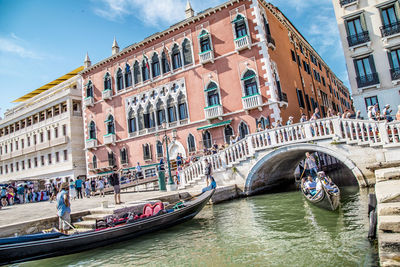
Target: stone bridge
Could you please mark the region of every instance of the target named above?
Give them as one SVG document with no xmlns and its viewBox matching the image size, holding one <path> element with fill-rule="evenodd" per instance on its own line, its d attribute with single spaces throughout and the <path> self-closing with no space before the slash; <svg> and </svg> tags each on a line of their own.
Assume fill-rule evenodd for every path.
<svg viewBox="0 0 400 267">
<path fill-rule="evenodd" d="M 267 189 L 287 181 L 294 181 L 294 172 L 300 161 L 305 158 L 305 152 L 321 152 L 336 158 L 344 168 L 346 176 L 354 176 L 360 187 L 367 187 L 375 184 L 375 174 L 368 167 L 377 163 L 384 164 L 400 160 L 400 122 L 371 121 L 335 118 L 327 118 L 319 120 L 271 129 L 249 135 L 243 139 L 214 155 L 205 156 L 182 171 L 180 188 L 183 189 L 205 184 L 204 167 L 204 159 L 208 159 L 212 163 L 213 175 L 218 185 L 231 185 L 235 184 L 248 195 Z"/>
</svg>

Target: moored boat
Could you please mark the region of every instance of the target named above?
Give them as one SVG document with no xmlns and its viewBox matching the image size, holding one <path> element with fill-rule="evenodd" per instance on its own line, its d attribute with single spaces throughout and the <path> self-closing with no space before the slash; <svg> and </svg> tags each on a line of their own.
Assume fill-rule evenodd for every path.
<svg viewBox="0 0 400 267">
<path fill-rule="evenodd" d="M 321 181 L 321 189 L 315 192 L 315 194 L 311 194 L 310 190 L 307 189 L 304 183 L 304 179 L 301 182 L 301 189 L 302 193 L 307 200 L 311 203 L 321 208 L 332 211 L 336 210 L 339 206 L 340 202 L 340 190 L 336 185 L 331 182 L 330 184 Z M 316 179 L 326 180 L 326 177 L 320 177 Z"/>
<path fill-rule="evenodd" d="M 0 265 L 58 256 L 75 253 L 119 242 L 125 240 L 131 239 L 140 235 L 173 226 L 191 219 L 199 213 L 212 196 L 215 190 L 211 190 L 203 193 L 193 199 L 180 204 L 178 208 L 171 211 L 158 212 L 158 214 L 120 224 L 116 226 L 68 235 L 58 235 L 53 233 L 47 234 L 40 234 L 37 236 L 24 236 L 5 239 L 0 239 Z"/>
</svg>

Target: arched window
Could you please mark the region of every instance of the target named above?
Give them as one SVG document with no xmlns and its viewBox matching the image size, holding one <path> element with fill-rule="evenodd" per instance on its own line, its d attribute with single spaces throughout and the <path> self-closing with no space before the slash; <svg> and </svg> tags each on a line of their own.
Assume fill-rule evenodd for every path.
<svg viewBox="0 0 400 267">
<path fill-rule="evenodd" d="M 189 40 L 187 39 L 185 39 L 182 44 L 183 54 L 183 59 L 184 65 L 187 65 L 192 63 L 193 61 L 192 56 L 191 45 Z"/>
<path fill-rule="evenodd" d="M 96 139 L 96 126 L 94 121 L 91 121 L 89 125 L 89 139 Z"/>
<path fill-rule="evenodd" d="M 114 119 L 112 115 L 109 115 L 109 116 L 105 122 L 106 122 L 107 135 L 108 134 L 115 134 L 115 132 Z"/>
<path fill-rule="evenodd" d="M 125 70 L 125 75 L 124 73 L 125 79 L 125 87 L 130 87 L 132 84 L 132 73 L 129 65 L 127 64 L 126 63 Z"/>
<path fill-rule="evenodd" d="M 162 55 L 162 59 L 161 57 L 162 65 L 162 70 L 163 74 L 164 74 L 170 71 L 170 66 L 169 61 L 167 57 L 167 55 L 163 50 Z"/>
<path fill-rule="evenodd" d="M 242 121 L 239 125 L 239 133 L 240 139 L 243 139 L 247 134 L 248 136 L 249 132 L 247 124 Z"/>
<path fill-rule="evenodd" d="M 233 136 L 233 129 L 230 125 L 226 125 L 224 129 L 225 143 L 230 144 L 231 139 L 230 141 L 231 136 Z"/>
<path fill-rule="evenodd" d="M 254 71 L 250 70 L 248 70 L 244 75 L 242 79 L 244 82 L 244 90 L 245 96 L 250 96 L 258 94 L 258 88 L 257 84 L 256 75 Z"/>
<path fill-rule="evenodd" d="M 218 87 L 216 83 L 212 82 L 210 82 L 206 89 L 207 95 L 207 104 L 210 108 L 210 106 L 219 105 L 220 103 L 219 98 Z"/>
<path fill-rule="evenodd" d="M 236 38 L 239 38 L 247 35 L 247 30 L 246 23 L 244 17 L 239 14 L 238 14 L 235 19 L 234 21 L 234 25 L 236 36 Z"/>
<path fill-rule="evenodd" d="M 161 73 L 160 68 L 160 64 L 158 56 L 155 52 L 152 57 L 152 72 L 153 78 L 158 77 Z"/>
<path fill-rule="evenodd" d="M 128 114 L 128 129 L 129 133 L 132 133 L 137 131 L 136 126 L 136 119 L 135 115 L 134 110 L 131 109 Z"/>
<path fill-rule="evenodd" d="M 206 148 L 211 148 L 212 144 L 212 140 L 211 133 L 208 131 L 204 131 L 202 135 L 203 141 L 203 146 Z"/>
<path fill-rule="evenodd" d="M 117 86 L 117 90 L 120 90 L 124 88 L 123 85 L 123 77 L 122 70 L 120 69 L 118 69 L 116 79 Z"/>
<path fill-rule="evenodd" d="M 151 148 L 149 144 L 144 144 L 143 147 L 143 156 L 144 160 L 148 160 L 152 159 L 152 157 Z"/>
<path fill-rule="evenodd" d="M 142 64 L 142 80 L 143 82 L 148 80 L 150 78 L 149 67 L 147 60 L 143 59 Z"/>
<path fill-rule="evenodd" d="M 144 127 L 147 128 L 154 128 L 155 126 L 154 109 L 152 105 L 149 105 L 146 110 L 146 111 L 143 116 L 144 118 Z"/>
<path fill-rule="evenodd" d="M 112 89 L 111 86 L 112 82 L 111 84 L 111 75 L 107 72 L 104 77 L 104 90 L 107 90 Z"/>
<path fill-rule="evenodd" d="M 140 106 L 137 113 L 138 115 L 137 114 L 138 125 L 138 129 L 139 131 L 144 129 L 144 111 L 142 106 Z"/>
<path fill-rule="evenodd" d="M 261 123 L 261 127 L 263 130 L 267 129 L 270 125 L 270 121 L 269 117 L 266 118 L 262 117 L 258 120 L 256 120 L 256 124 L 258 125 L 258 123 Z"/>
<path fill-rule="evenodd" d="M 114 167 L 116 165 L 115 162 L 116 164 L 115 160 L 115 156 L 113 152 L 111 151 L 109 152 L 108 153 L 108 162 L 110 167 Z"/>
<path fill-rule="evenodd" d="M 189 134 L 187 139 L 188 147 L 189 152 L 194 152 L 196 151 L 195 140 L 194 136 L 191 134 Z"/>
<path fill-rule="evenodd" d="M 86 88 L 86 97 L 93 97 L 93 85 L 91 81 L 89 79 L 89 81 Z"/>
<path fill-rule="evenodd" d="M 134 64 L 134 83 L 137 84 L 140 82 L 140 70 L 138 61 L 137 60 Z"/>
<path fill-rule="evenodd" d="M 170 97 L 167 102 L 167 108 L 168 118 L 168 122 L 175 122 L 177 120 L 176 115 L 176 111 L 174 103 L 172 97 Z"/>
<path fill-rule="evenodd" d="M 93 169 L 97 169 L 97 159 L 96 155 L 93 155 L 92 159 L 92 163 Z"/>
<path fill-rule="evenodd" d="M 180 52 L 179 48 L 177 44 L 176 43 L 173 47 L 172 52 L 172 65 L 174 70 L 179 68 L 182 67 L 181 53 Z"/>
<path fill-rule="evenodd" d="M 188 118 L 187 110 L 187 106 L 185 100 L 185 98 L 183 94 L 180 94 L 178 98 L 178 110 L 179 120 L 183 120 L 187 118 Z"/>
<path fill-rule="evenodd" d="M 157 124 L 158 125 L 160 126 L 163 122 L 166 122 L 166 116 L 163 102 L 160 100 L 159 100 L 156 106 L 156 110 Z"/>
<path fill-rule="evenodd" d="M 208 32 L 206 30 L 202 30 L 199 36 L 200 50 L 201 53 L 206 52 L 211 50 L 210 36 Z"/>
<path fill-rule="evenodd" d="M 163 157 L 163 147 L 161 142 L 159 141 L 157 141 L 156 146 L 157 154 L 157 158 L 159 158 Z"/>
<path fill-rule="evenodd" d="M 128 159 L 127 152 L 126 148 L 122 148 L 120 151 L 120 160 L 121 164 L 126 164 L 128 163 Z"/>
</svg>

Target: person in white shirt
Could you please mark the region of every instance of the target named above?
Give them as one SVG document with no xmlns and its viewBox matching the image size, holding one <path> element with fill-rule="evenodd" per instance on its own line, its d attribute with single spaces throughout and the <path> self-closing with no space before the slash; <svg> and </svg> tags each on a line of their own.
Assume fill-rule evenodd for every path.
<svg viewBox="0 0 400 267">
<path fill-rule="evenodd" d="M 105 197 L 104 188 L 104 182 L 102 177 L 100 177 L 97 181 L 97 188 L 99 189 L 100 193 L 100 197 L 103 196 L 101 197 Z"/>
</svg>

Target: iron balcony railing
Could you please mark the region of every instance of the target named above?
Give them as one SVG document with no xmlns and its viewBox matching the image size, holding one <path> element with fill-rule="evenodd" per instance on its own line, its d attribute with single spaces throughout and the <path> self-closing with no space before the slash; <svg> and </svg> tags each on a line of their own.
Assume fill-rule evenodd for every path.
<svg viewBox="0 0 400 267">
<path fill-rule="evenodd" d="M 360 76 L 356 78 L 357 82 L 358 88 L 360 88 L 372 85 L 379 84 L 379 80 L 378 73 L 372 73 L 364 76 Z"/>
<path fill-rule="evenodd" d="M 350 47 L 361 44 L 365 43 L 369 41 L 370 41 L 370 39 L 368 31 L 363 31 L 363 32 L 355 34 L 355 35 L 348 36 L 347 38 L 349 46 Z"/>
<path fill-rule="evenodd" d="M 400 68 L 398 67 L 396 68 L 394 68 L 390 69 L 391 75 L 392 80 L 399 80 L 400 78 Z"/>
<path fill-rule="evenodd" d="M 342 8 L 343 6 L 357 1 L 358 0 L 340 0 L 340 4 Z"/>
<path fill-rule="evenodd" d="M 396 34 L 396 33 L 400 33 L 400 21 L 397 21 L 397 22 L 381 26 L 380 28 L 382 36 L 383 37 L 384 37 Z"/>
</svg>

